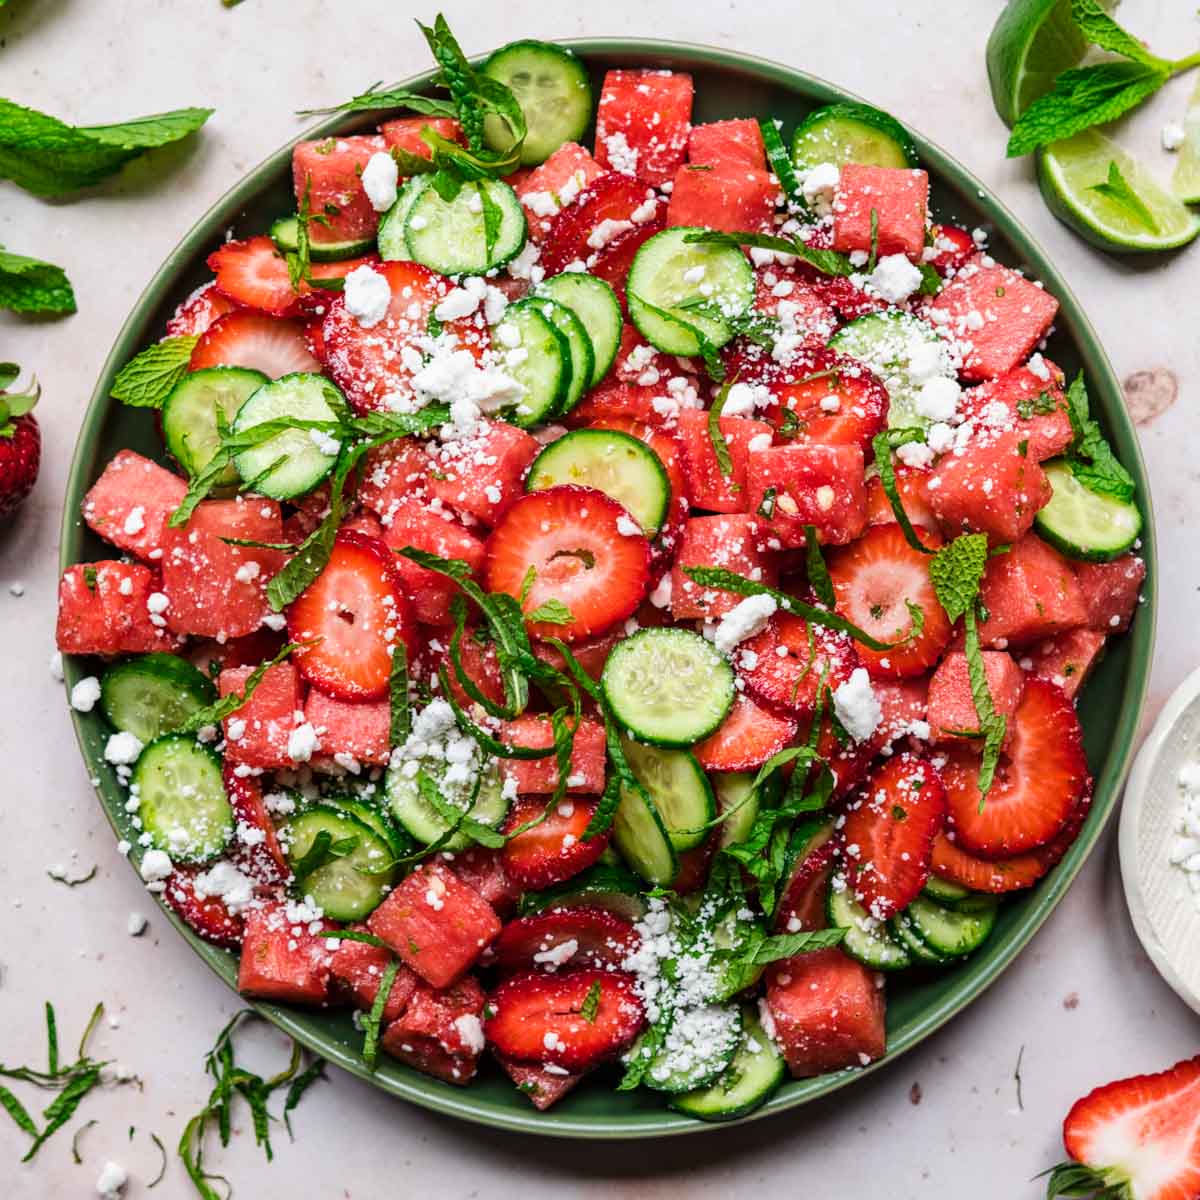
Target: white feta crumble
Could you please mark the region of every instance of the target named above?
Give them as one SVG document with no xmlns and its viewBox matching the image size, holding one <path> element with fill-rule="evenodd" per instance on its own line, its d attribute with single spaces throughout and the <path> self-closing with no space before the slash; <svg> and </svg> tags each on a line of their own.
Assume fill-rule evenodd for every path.
<svg viewBox="0 0 1200 1200">
<path fill-rule="evenodd" d="M 287 753 L 292 762 L 307 763 L 321 744 L 315 729 L 310 722 L 304 722 L 291 730 L 288 738 Z"/>
<path fill-rule="evenodd" d="M 1169 152 L 1175 152 L 1183 145 L 1186 139 L 1186 131 L 1182 124 L 1173 121 L 1165 124 L 1161 131 L 1161 142 L 1163 149 Z"/>
<path fill-rule="evenodd" d="M 346 309 L 363 328 L 370 328 L 380 323 L 386 315 L 393 299 L 387 278 L 366 264 L 356 268 L 345 277 L 343 295 Z"/>
<path fill-rule="evenodd" d="M 70 702 L 73 709 L 80 712 L 86 713 L 91 711 L 100 698 L 100 682 L 95 676 L 88 676 L 78 681 L 73 687 L 70 694 Z"/>
<path fill-rule="evenodd" d="M 143 743 L 130 731 L 121 731 L 111 735 L 106 742 L 104 757 L 110 763 L 116 765 L 129 765 L 135 762 L 142 751 Z"/>
<path fill-rule="evenodd" d="M 910 442 L 897 447 L 896 452 L 897 458 L 905 465 L 911 468 L 922 469 L 931 465 L 934 455 L 934 451 L 928 444 L 917 442 Z"/>
<path fill-rule="evenodd" d="M 126 929 L 129 936 L 134 937 L 140 937 L 145 931 L 148 926 L 148 920 L 143 914 L 136 912 L 131 912 L 128 917 Z"/>
<path fill-rule="evenodd" d="M 717 650 L 727 655 L 741 642 L 761 632 L 778 608 L 777 602 L 770 595 L 755 595 L 744 598 L 731 610 L 722 616 L 714 634 L 713 643 Z"/>
<path fill-rule="evenodd" d="M 891 254 L 880 258 L 874 270 L 868 278 L 869 284 L 878 295 L 891 303 L 900 303 L 921 287 L 922 275 L 919 269 L 902 254 Z"/>
<path fill-rule="evenodd" d="M 569 938 L 548 949 L 535 952 L 533 961 L 540 964 L 544 963 L 555 967 L 562 966 L 574 956 L 579 947 L 577 939 Z"/>
<path fill-rule="evenodd" d="M 949 422 L 956 416 L 962 389 L 956 380 L 940 375 L 936 375 L 924 382 L 917 393 L 914 402 L 914 406 L 918 414 L 932 422 Z"/>
<path fill-rule="evenodd" d="M 483 278 L 476 276 L 465 278 L 460 286 L 451 290 L 434 310 L 434 315 L 439 321 L 446 322 L 462 319 L 475 313 L 486 296 L 488 286 Z"/>
<path fill-rule="evenodd" d="M 131 536 L 141 533 L 145 528 L 144 516 L 145 512 L 144 506 L 136 505 L 129 510 L 123 525 L 124 533 Z"/>
<path fill-rule="evenodd" d="M 254 882 L 239 870 L 235 864 L 227 860 L 220 860 L 194 878 L 195 895 L 200 899 L 211 897 L 220 899 L 231 913 L 237 913 L 249 905 L 254 897 Z"/>
<path fill-rule="evenodd" d="M 95 1184 L 95 1193 L 103 1200 L 119 1200 L 122 1193 L 128 1181 L 128 1174 L 124 1167 L 114 1161 L 106 1161 Z"/>
<path fill-rule="evenodd" d="M 832 163 L 827 162 L 816 165 L 806 172 L 801 182 L 801 189 L 806 200 L 819 214 L 828 211 L 840 179 L 840 168 Z"/>
<path fill-rule="evenodd" d="M 375 212 L 386 212 L 396 201 L 399 178 L 398 164 L 388 151 L 379 151 L 372 155 L 363 169 L 361 177 L 362 186 Z"/>
<path fill-rule="evenodd" d="M 833 695 L 835 713 L 838 719 L 854 741 L 863 742 L 872 736 L 882 719 L 882 710 L 871 684 L 870 677 L 865 668 L 855 668 L 847 681 L 834 690 Z"/>
<path fill-rule="evenodd" d="M 618 518 L 616 524 L 618 533 L 624 536 L 641 536 L 643 532 L 641 526 L 623 513 Z"/>
<path fill-rule="evenodd" d="M 481 1022 L 478 1016 L 472 1013 L 468 1013 L 459 1016 L 452 1022 L 459 1035 L 465 1048 L 471 1052 L 477 1054 L 481 1053 L 485 1047 L 486 1041 Z"/>
<path fill-rule="evenodd" d="M 147 850 L 143 857 L 139 868 L 142 879 L 148 884 L 160 884 L 164 880 L 169 877 L 173 870 L 173 864 L 170 858 L 164 851 L 152 848 Z"/>
<path fill-rule="evenodd" d="M 668 571 L 662 578 L 650 594 L 650 603 L 658 608 L 667 608 L 671 605 L 672 597 L 672 576 Z"/>
<path fill-rule="evenodd" d="M 721 415 L 731 417 L 752 416 L 757 408 L 766 407 L 772 403 L 773 395 L 763 384 L 733 383 L 728 391 Z"/>
<path fill-rule="evenodd" d="M 61 651 L 54 650 L 49 657 L 48 668 L 52 678 L 57 682 L 61 682 L 64 680 L 63 661 Z"/>
<path fill-rule="evenodd" d="M 335 458 L 341 449 L 341 443 L 324 430 L 314 428 L 309 431 L 310 440 L 322 454 Z M 244 566 L 259 565 L 256 563 L 248 563 Z M 239 578 L 243 568 L 239 568 Z"/>
</svg>

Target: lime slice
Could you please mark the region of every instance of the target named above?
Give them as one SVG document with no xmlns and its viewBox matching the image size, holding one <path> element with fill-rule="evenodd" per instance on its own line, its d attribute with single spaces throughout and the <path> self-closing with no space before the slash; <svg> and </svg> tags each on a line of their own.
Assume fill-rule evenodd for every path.
<svg viewBox="0 0 1200 1200">
<path fill-rule="evenodd" d="M 1001 119 L 1010 126 L 1033 101 L 1051 90 L 1055 79 L 1061 72 L 1078 64 L 1085 54 L 1087 43 L 1071 18 L 1071 0 L 1011 0 L 994 26 L 987 44 L 986 61 L 994 104 Z"/>
<path fill-rule="evenodd" d="M 1179 160 L 1172 182 L 1172 190 L 1175 196 L 1184 203 L 1193 204 L 1200 203 L 1200 84 L 1191 98 L 1184 121 L 1185 141 L 1179 151 Z"/>
<path fill-rule="evenodd" d="M 1043 196 L 1054 214 L 1092 243 L 1114 252 L 1147 252 L 1171 249 L 1188 243 L 1200 233 L 1200 219 L 1153 178 L 1147 169 L 1110 139 L 1090 129 L 1045 148 L 1039 155 L 1039 180 Z M 1108 186 L 1113 163 L 1133 194 L 1127 201 L 1096 189 L 1097 185 Z"/>
</svg>

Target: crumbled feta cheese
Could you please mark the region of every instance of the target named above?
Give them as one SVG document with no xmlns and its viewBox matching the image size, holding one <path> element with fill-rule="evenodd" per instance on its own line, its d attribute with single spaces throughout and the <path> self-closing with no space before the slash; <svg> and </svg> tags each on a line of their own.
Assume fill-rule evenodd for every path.
<svg viewBox="0 0 1200 1200">
<path fill-rule="evenodd" d="M 353 316 L 363 328 L 370 328 L 380 323 L 386 316 L 392 300 L 391 288 L 386 277 L 366 264 L 356 268 L 345 277 L 343 295 L 346 310 Z"/>
<path fill-rule="evenodd" d="M 123 530 L 125 534 L 133 536 L 143 532 L 145 528 L 144 514 L 145 510 L 144 506 L 136 505 L 129 510 L 123 525 Z"/>
<path fill-rule="evenodd" d="M 386 212 L 396 202 L 399 177 L 398 164 L 388 151 L 379 151 L 372 155 L 363 169 L 361 177 L 362 186 L 375 212 Z"/>
<path fill-rule="evenodd" d="M 470 1013 L 459 1016 L 452 1022 L 459 1035 L 465 1048 L 471 1052 L 477 1054 L 481 1053 L 485 1047 L 486 1041 L 481 1022 L 477 1015 Z"/>
<path fill-rule="evenodd" d="M 777 602 L 770 595 L 753 595 L 743 599 L 731 610 L 723 615 L 713 637 L 713 643 L 717 650 L 727 655 L 741 642 L 761 632 L 778 608 Z"/>
<path fill-rule="evenodd" d="M 882 719 L 882 709 L 872 687 L 869 675 L 865 668 L 855 668 L 848 680 L 833 691 L 834 708 L 838 719 L 854 741 L 865 742 L 875 731 Z"/>
<path fill-rule="evenodd" d="M 1164 149 L 1169 152 L 1175 152 L 1183 145 L 1186 139 L 1186 132 L 1184 126 L 1177 122 L 1168 122 L 1161 129 L 1161 142 Z"/>
<path fill-rule="evenodd" d="M 832 163 L 827 162 L 816 165 L 806 172 L 801 182 L 801 189 L 805 198 L 818 214 L 823 214 L 829 211 L 840 177 L 839 167 Z"/>
<path fill-rule="evenodd" d="M 92 711 L 100 697 L 100 682 L 95 676 L 88 676 L 78 681 L 73 687 L 70 694 L 70 702 L 73 709 L 85 713 Z"/>
<path fill-rule="evenodd" d="M 922 278 L 921 271 L 902 254 L 893 254 L 881 257 L 868 279 L 871 288 L 880 296 L 891 303 L 898 303 L 906 299 L 921 286 Z"/>
<path fill-rule="evenodd" d="M 141 876 L 146 883 L 151 884 L 159 883 L 169 877 L 173 870 L 173 864 L 171 859 L 164 851 L 152 848 L 147 850 L 142 860 L 139 868 Z"/>
<path fill-rule="evenodd" d="M 95 1185 L 96 1194 L 103 1200 L 119 1200 L 124 1188 L 128 1181 L 128 1173 L 121 1165 L 108 1160 L 103 1167 Z"/>
<path fill-rule="evenodd" d="M 765 408 L 771 404 L 774 397 L 764 385 L 738 382 L 730 386 L 722 411 L 722 415 L 731 417 L 752 416 L 757 408 Z"/>
<path fill-rule="evenodd" d="M 616 525 L 618 533 L 624 536 L 641 536 L 643 533 L 641 526 L 623 513 L 618 517 Z"/>
<path fill-rule="evenodd" d="M 488 292 L 486 281 L 480 277 L 467 277 L 460 287 L 452 289 L 434 310 L 434 315 L 439 321 L 446 322 L 462 319 L 476 312 Z"/>
<path fill-rule="evenodd" d="M 131 912 L 128 917 L 127 924 L 127 932 L 129 936 L 136 937 L 140 937 L 145 931 L 148 925 L 148 920 L 143 914 L 136 912 Z"/>
<path fill-rule="evenodd" d="M 116 765 L 128 765 L 134 763 L 140 754 L 144 744 L 132 733 L 128 731 L 121 731 L 111 735 L 108 739 L 105 747 L 104 756 L 109 763 Z"/>
<path fill-rule="evenodd" d="M 896 452 L 897 458 L 906 466 L 916 469 L 922 469 L 929 466 L 933 462 L 934 452 L 928 444 L 917 442 L 910 442 L 897 447 Z"/>
<path fill-rule="evenodd" d="M 672 575 L 667 571 L 649 596 L 651 604 L 658 608 L 667 608 L 671 605 L 672 595 Z"/>
<path fill-rule="evenodd" d="M 203 872 L 196 875 L 194 885 L 196 896 L 202 900 L 209 897 L 220 899 L 232 914 L 239 912 L 250 904 L 254 897 L 254 881 L 248 877 L 233 863 L 227 860 L 220 860 Z"/>
<path fill-rule="evenodd" d="M 62 654 L 56 650 L 50 656 L 48 666 L 52 678 L 57 682 L 62 682 L 64 678 Z"/>
<path fill-rule="evenodd" d="M 330 457 L 336 457 L 341 448 L 341 443 L 325 431 L 313 428 L 309 430 L 309 436 L 311 441 L 321 453 Z M 245 566 L 257 565 L 257 563 L 249 564 Z M 240 578 L 241 567 L 238 573 Z"/>
<path fill-rule="evenodd" d="M 293 762 L 302 763 L 310 761 L 314 752 L 319 749 L 320 741 L 315 729 L 310 722 L 305 722 L 292 729 L 288 737 L 287 752 L 288 756 Z"/>
<path fill-rule="evenodd" d="M 533 961 L 539 964 L 545 963 L 555 967 L 562 966 L 574 956 L 579 947 L 577 939 L 569 938 L 547 949 L 534 952 Z"/>
<path fill-rule="evenodd" d="M 956 380 L 943 376 L 935 376 L 923 382 L 914 400 L 914 405 L 917 413 L 932 422 L 950 422 L 957 413 L 961 389 Z"/>
</svg>

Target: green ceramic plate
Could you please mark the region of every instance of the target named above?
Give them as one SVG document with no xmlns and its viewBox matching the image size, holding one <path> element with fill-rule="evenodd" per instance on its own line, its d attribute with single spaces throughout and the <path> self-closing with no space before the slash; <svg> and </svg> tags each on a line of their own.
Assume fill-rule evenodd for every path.
<svg viewBox="0 0 1200 1200">
<path fill-rule="evenodd" d="M 995 257 L 1042 280 L 1062 304 L 1048 353 L 1069 373 L 1085 369 L 1095 409 L 1121 460 L 1137 479 L 1145 521 L 1142 551 L 1150 566 L 1143 603 L 1128 637 L 1118 638 L 1086 689 L 1080 706 L 1090 764 L 1096 777 L 1096 800 L 1082 834 L 1058 868 L 1033 889 L 1005 904 L 990 942 L 966 964 L 936 977 L 889 985 L 888 1056 L 869 1068 L 787 1083 L 755 1117 L 805 1104 L 862 1078 L 916 1045 L 978 996 L 1018 954 L 1060 901 L 1103 829 L 1124 780 L 1143 702 L 1152 651 L 1156 570 L 1149 496 L 1144 467 L 1116 378 L 1093 330 L 1062 277 L 1009 211 L 949 155 L 914 133 L 920 157 L 933 179 L 934 212 L 943 220 L 988 230 Z M 293 209 L 290 145 L 278 151 L 236 185 L 183 239 L 149 284 L 109 354 L 83 422 L 67 489 L 61 544 L 62 565 L 107 555 L 103 546 L 78 521 L 81 498 L 109 458 L 122 446 L 161 457 L 152 413 L 122 407 L 108 398 L 114 375 L 132 355 L 159 337 L 175 305 L 208 276 L 203 261 L 231 226 L 239 237 L 264 231 L 272 219 Z M 256 1004 L 258 1011 L 311 1049 L 392 1094 L 437 1111 L 492 1126 L 566 1137 L 645 1137 L 713 1130 L 709 1126 L 669 1112 L 653 1093 L 616 1093 L 600 1081 L 574 1092 L 547 1114 L 537 1114 L 498 1071 L 487 1067 L 474 1085 L 460 1090 L 387 1061 L 369 1075 L 358 1058 L 359 1039 L 348 1016 Z M 816 105 L 856 98 L 816 78 L 772 62 L 710 48 L 657 41 L 584 39 L 570 43 L 599 80 L 608 67 L 639 66 L 688 70 L 696 77 L 696 120 L 751 116 L 782 118 L 788 130 Z M 83 754 L 109 818 L 121 836 L 129 835 L 121 791 L 103 755 L 104 719 L 97 713 L 73 715 Z M 204 943 L 167 913 L 201 958 L 233 987 L 237 965 L 231 956 Z M 371 124 L 370 117 L 347 121 L 336 117 L 305 133 L 310 137 L 353 131 Z M 66 663 L 68 686 L 88 672 L 83 661 Z M 429 74 L 401 85 L 415 90 L 430 86 Z"/>
</svg>

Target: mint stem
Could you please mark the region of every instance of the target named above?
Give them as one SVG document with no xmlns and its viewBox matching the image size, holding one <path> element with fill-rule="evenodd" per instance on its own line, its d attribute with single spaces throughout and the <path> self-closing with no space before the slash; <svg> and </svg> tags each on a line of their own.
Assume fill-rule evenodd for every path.
<svg viewBox="0 0 1200 1200">
<path fill-rule="evenodd" d="M 1170 73 L 1173 76 L 1183 73 L 1200 65 L 1200 50 L 1191 55 L 1184 57 L 1169 64 Z"/>
</svg>

